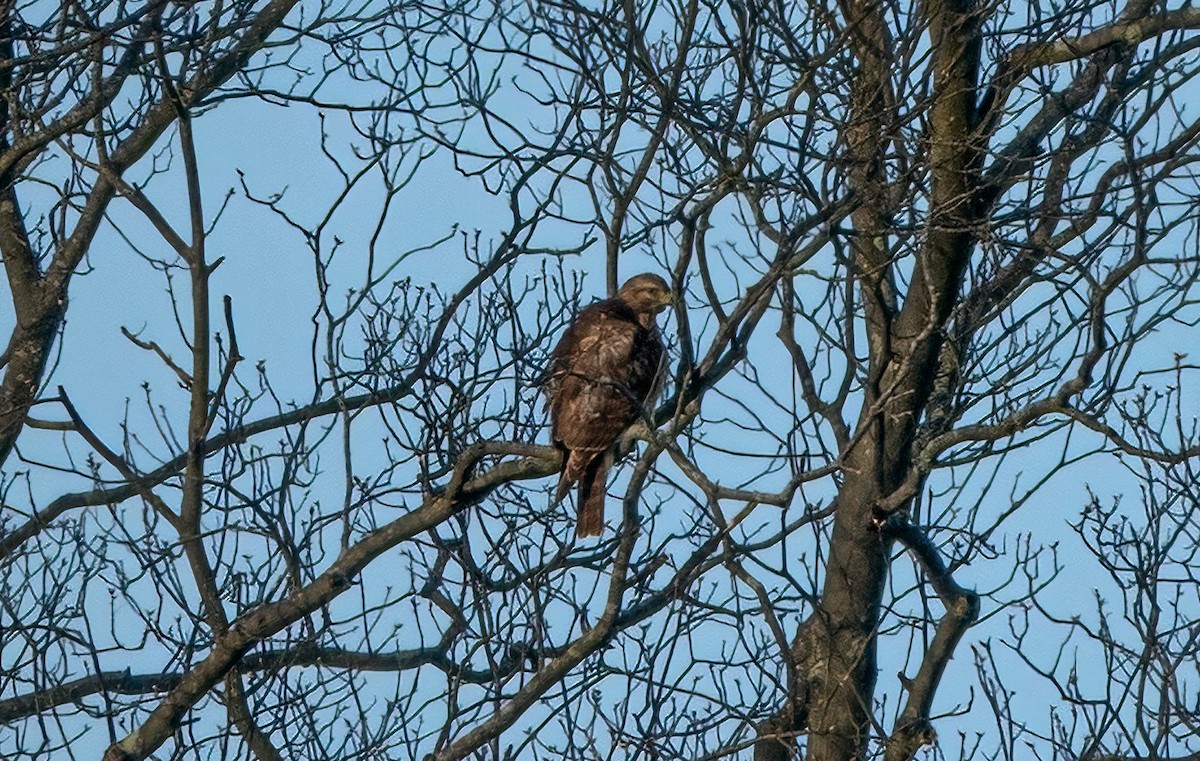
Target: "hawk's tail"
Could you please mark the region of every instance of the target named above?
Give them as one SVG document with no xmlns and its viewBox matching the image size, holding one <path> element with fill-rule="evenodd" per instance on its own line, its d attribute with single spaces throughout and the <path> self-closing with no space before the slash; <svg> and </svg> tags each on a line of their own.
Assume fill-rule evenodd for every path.
<svg viewBox="0 0 1200 761">
<path fill-rule="evenodd" d="M 602 455 L 594 458 L 579 483 L 577 524 L 576 533 L 577 538 L 602 535 L 604 510 L 606 494 L 607 458 Z"/>
<path fill-rule="evenodd" d="M 603 519 L 608 458 L 603 450 L 573 450 L 569 452 L 557 486 L 553 504 L 557 504 L 563 500 L 573 484 L 578 484 L 577 508 L 578 512 L 576 537 L 600 536 L 603 531 Z"/>
</svg>

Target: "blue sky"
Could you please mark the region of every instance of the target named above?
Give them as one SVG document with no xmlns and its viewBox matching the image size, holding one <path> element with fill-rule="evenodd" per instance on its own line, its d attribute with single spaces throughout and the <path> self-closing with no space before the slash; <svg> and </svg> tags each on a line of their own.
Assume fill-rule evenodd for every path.
<svg viewBox="0 0 1200 761">
<path fill-rule="evenodd" d="M 300 223 L 313 225 L 339 192 L 339 175 L 320 153 L 321 124 L 315 109 L 234 99 L 203 115 L 195 124 L 206 210 L 210 218 L 231 188 L 234 194 L 208 242 L 209 258 L 225 257 L 212 282 L 215 321 L 220 296 L 231 296 L 245 372 L 262 361 L 280 398 L 302 404 L 313 397 L 315 278 L 312 254 L 303 238 L 266 209 L 242 196 L 239 171 L 256 197 L 285 191 L 281 206 Z M 130 249 L 113 230 L 117 227 L 152 256 L 170 257 L 167 248 L 132 207 L 118 200 L 88 259 L 90 271 L 75 282 L 60 361 L 50 384 L 62 384 L 88 423 L 109 442 L 117 443 L 128 399 L 133 427 L 156 454 L 165 452 L 143 410 L 143 381 L 181 431 L 188 397 L 159 360 L 120 337 L 120 327 L 157 342 L 181 362 L 187 351 L 173 324 L 164 277 Z M 479 231 L 484 249 L 502 236 L 512 220 L 506 200 L 484 190 L 480 179 L 462 177 L 443 148 L 424 160 L 411 183 L 397 193 L 377 241 L 381 261 L 453 236 L 442 245 L 406 256 L 394 275 L 451 292 L 474 272 L 463 256 L 463 236 Z M 1054 613 L 1094 620 L 1096 594 L 1115 601 L 1116 591 L 1079 545 L 1069 524 L 1077 520 L 1093 489 L 1104 503 L 1123 493 L 1132 515 L 1138 515 L 1139 481 L 1104 454 L 1063 469 L 1006 523 L 995 544 L 1017 554 L 1025 535 L 1035 547 L 1056 545 L 1063 572 L 1044 596 Z M 972 649 L 991 639 L 1011 686 L 1022 696 L 1017 710 L 1035 726 L 1044 728 L 1058 698 L 1001 646 L 1013 637 L 1007 613 L 1000 613 L 968 633 L 948 671 L 934 711 L 948 711 L 975 698 L 971 713 L 937 723 L 949 758 L 955 732 L 993 732 L 971 662 Z M 358 285 L 364 277 L 366 255 L 383 201 L 379 183 L 368 179 L 347 198 L 320 241 L 324 253 L 342 240 L 331 273 L 335 295 Z M 1005 459 L 994 488 L 983 498 L 982 514 L 993 515 L 1055 465 L 1064 446 L 1074 454 L 1096 445 L 1096 438 L 1073 433 L 1068 447 L 1061 432 Z M 1169 324 L 1138 346 L 1139 361 L 1151 367 L 1195 342 L 1193 326 Z M 186 198 L 177 156 L 171 171 L 155 179 L 148 194 L 181 230 L 186 228 Z M 777 318 L 771 314 L 762 327 L 762 350 L 751 354 L 754 370 L 796 396 L 786 355 L 768 343 Z M 305 500 L 335 502 L 342 497 L 341 458 L 335 447 L 325 447 L 320 472 Z M 565 258 L 561 264 L 584 275 L 583 300 L 603 295 L 603 246 L 595 244 L 580 255 Z M 1004 583 L 1013 567 L 1004 559 L 979 559 L 958 572 L 958 583 L 983 591 Z M 652 236 L 621 259 L 624 274 L 659 268 L 676 255 L 669 242 Z M 906 647 L 883 645 L 879 695 L 887 695 L 886 726 L 899 694 L 897 672 L 905 668 Z M 370 444 L 382 434 L 382 424 L 365 420 L 359 425 L 355 465 L 366 473 L 386 466 L 386 453 Z M 20 442 L 24 456 L 54 462 L 64 459 L 60 434 L 29 430 Z M 730 627 L 710 622 L 692 635 L 693 654 L 738 647 Z M 682 543 L 670 544 L 663 535 L 691 518 L 686 505 L 667 504 L 656 533 L 644 539 L 683 557 Z M 705 410 L 712 419 L 739 415 L 735 401 L 763 402 L 746 383 L 730 380 L 730 399 L 714 399 Z M 347 146 L 357 140 L 344 115 L 330 112 L 323 123 L 333 151 L 353 164 Z M 367 596 L 382 595 L 389 584 L 404 585 L 403 564 L 382 562 L 363 578 Z M 104 667 L 151 671 L 163 667 L 168 655 L 151 649 L 139 657 L 117 652 L 105 657 Z M 32 484 L 35 504 L 84 486 L 79 479 L 38 473 Z M 1058 629 L 1044 625 L 1024 646 L 1031 660 L 1048 665 L 1058 653 Z M 570 248 L 583 237 L 582 227 L 550 222 L 538 230 L 537 245 Z M 494 104 L 523 118 L 538 119 L 528 100 L 502 80 Z M 80 757 L 95 757 L 108 742 L 102 722 L 81 722 L 92 726 L 76 748 Z M 728 211 L 715 217 L 720 235 L 746 249 L 753 248 Z M 700 455 L 732 486 L 739 480 L 732 458 L 711 451 Z M 781 613 L 790 631 L 801 614 L 794 593 L 776 577 L 769 586 L 789 599 Z M 1082 650 L 1080 680 L 1100 687 L 1108 675 Z M 965 511 L 987 480 L 977 478 L 956 495 L 952 504 Z M 695 661 L 679 655 L 662 666 L 665 673 L 695 674 Z M 690 319 L 698 341 L 708 316 L 702 304 L 690 303 Z M 893 588 L 904 589 L 913 581 L 908 561 L 896 562 Z M 813 504 L 828 500 L 833 493 L 827 480 L 803 493 Z M 380 696 L 396 690 L 394 676 L 370 677 Z M 715 423 L 700 434 L 712 444 L 733 427 Z M 723 294 L 736 295 L 739 285 L 731 275 L 715 283 Z M 563 195 L 588 215 L 584 195 L 575 187 Z M 797 541 L 808 559 L 820 551 L 811 536 Z M 723 589 L 737 585 L 714 573 L 701 582 Z M 348 596 L 334 604 L 335 611 L 350 612 L 361 602 Z M 747 434 L 738 446 L 767 447 L 770 441 Z M 1020 597 L 1024 582 L 1019 577 L 1000 597 Z M 619 684 L 604 683 L 604 700 L 617 702 Z M 539 256 L 517 268 L 529 276 L 539 271 Z M 1178 244 L 1195 255 L 1195 239 L 1180 232 Z M 415 674 L 405 674 L 398 684 L 419 691 Z M 760 508 L 755 517 L 769 526 L 774 508 Z M 344 85 L 347 101 L 370 92 Z M 939 492 L 948 477 L 938 475 L 929 486 Z M 670 628 L 679 622 L 665 617 L 654 626 Z M 417 159 L 410 153 L 399 164 L 411 168 Z M 946 498 L 933 499 L 934 511 L 946 507 Z M 664 474 L 679 480 L 676 469 L 664 465 Z M 900 608 L 919 604 L 911 593 Z M 618 492 L 627 476 L 628 465 L 613 490 Z M 984 602 L 983 614 L 993 613 L 996 604 Z M 551 479 L 531 487 L 549 489 Z M 104 607 L 102 596 L 88 604 Z"/>
</svg>

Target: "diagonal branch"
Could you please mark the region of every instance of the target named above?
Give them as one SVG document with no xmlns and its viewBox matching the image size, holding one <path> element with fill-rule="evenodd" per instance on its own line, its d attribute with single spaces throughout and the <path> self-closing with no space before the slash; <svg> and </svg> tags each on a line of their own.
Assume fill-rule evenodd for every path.
<svg viewBox="0 0 1200 761">
<path fill-rule="evenodd" d="M 421 506 L 369 534 L 345 550 L 320 576 L 280 601 L 259 606 L 231 622 L 229 627 L 215 636 L 212 651 L 185 675 L 138 728 L 110 747 L 104 757 L 105 761 L 139 761 L 149 756 L 174 733 L 190 709 L 230 671 L 253 646 L 323 606 L 352 587 L 361 571 L 382 553 L 426 531 L 481 500 L 498 487 L 515 480 L 546 477 L 561 468 L 561 454 L 551 447 L 489 441 L 472 445 L 461 455 L 448 485 L 428 497 Z M 484 458 L 519 454 L 520 459 L 501 462 L 477 476 L 471 473 Z"/>
<path fill-rule="evenodd" d="M 67 309 L 67 291 L 72 275 L 90 247 L 108 207 L 120 188 L 102 172 L 81 205 L 76 226 L 58 248 L 43 276 L 38 276 L 36 263 L 31 260 L 27 237 L 16 220 L 20 215 L 10 173 L 32 148 L 21 143 L 8 146 L 0 141 L 0 184 L 8 188 L 0 200 L 0 244 L 11 250 L 3 251 L 7 270 L 22 283 L 12 291 L 38 295 L 23 308 L 18 304 L 18 323 L 7 348 L 8 366 L 0 386 L 0 465 L 11 452 L 42 381 L 48 356 Z M 245 27 L 245 33 L 223 54 L 185 83 L 190 104 L 200 101 L 241 70 L 281 25 L 298 0 L 272 0 Z M 107 165 L 118 175 L 143 157 L 179 115 L 177 105 L 166 98 L 149 108 L 141 122 L 112 152 Z M 93 107 L 89 106 L 77 116 L 80 124 L 92 119 Z M 50 132 L 74 123 L 77 117 L 69 115 Z M 35 140 L 46 141 L 46 135 L 39 132 Z M 116 90 L 99 101 L 116 96 Z M 21 256 L 13 255 L 20 248 Z"/>
<path fill-rule="evenodd" d="M 883 529 L 903 544 L 919 561 L 927 578 L 942 602 L 946 611 L 927 650 L 917 674 L 907 685 L 909 698 L 887 743 L 885 761 L 910 761 L 921 747 L 935 742 L 936 734 L 930 722 L 930 711 L 942 675 L 964 633 L 978 617 L 980 605 L 978 594 L 958 585 L 927 534 L 901 514 L 893 514 Z"/>
<path fill-rule="evenodd" d="M 1035 68 L 1068 62 L 1086 57 L 1106 47 L 1117 44 L 1133 46 L 1167 32 L 1200 27 L 1200 8 L 1191 7 L 1172 10 L 1116 22 L 1077 37 L 1057 40 L 1050 42 L 1028 43 L 1015 47 L 1007 56 L 1008 65 L 1019 72 L 1028 72 Z"/>
</svg>

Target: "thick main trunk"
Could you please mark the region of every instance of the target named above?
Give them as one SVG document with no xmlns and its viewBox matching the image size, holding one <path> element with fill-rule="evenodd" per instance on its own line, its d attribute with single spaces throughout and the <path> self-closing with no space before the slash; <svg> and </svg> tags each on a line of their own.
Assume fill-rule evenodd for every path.
<svg viewBox="0 0 1200 761">
<path fill-rule="evenodd" d="M 882 451 L 882 442 L 870 434 L 863 437 L 847 459 L 847 478 L 840 492 L 820 607 L 813 615 L 810 643 L 814 656 L 810 662 L 808 758 L 812 761 L 844 761 L 861 757 L 867 745 L 876 677 L 876 635 L 887 576 L 890 541 L 881 534 L 873 520 L 876 503 L 895 479 L 886 467 L 881 473 L 880 462 L 889 453 Z"/>
<path fill-rule="evenodd" d="M 41 383 L 48 358 L 63 315 L 63 309 L 50 305 L 24 315 L 19 314 L 7 348 L 7 364 L 3 378 L 0 382 L 0 465 L 4 462 L 12 451 Z"/>
<path fill-rule="evenodd" d="M 42 275 L 32 251 L 14 188 L 9 177 L 0 175 L 0 253 L 11 296 L 14 324 L 4 351 L 3 376 L 0 380 L 0 467 L 11 453 L 39 389 L 54 341 L 65 314 L 66 302 L 65 291 L 57 288 Z M 0 134 L 0 153 L 7 144 Z"/>
<path fill-rule="evenodd" d="M 851 242 L 865 310 L 869 349 L 866 396 L 855 444 L 847 454 L 821 599 L 813 618 L 813 660 L 809 663 L 808 761 L 848 761 L 864 757 L 871 732 L 876 670 L 876 647 L 882 598 L 887 579 L 891 541 L 880 532 L 880 505 L 909 478 L 917 427 L 931 391 L 945 329 L 981 222 L 976 175 L 980 153 L 972 136 L 979 56 L 979 15 L 972 0 L 941 0 L 925 8 L 932 40 L 934 87 L 929 109 L 928 156 L 931 183 L 929 223 L 905 294 L 897 307 L 887 243 L 893 234 L 886 220 L 873 213 L 879 203 L 859 209 L 854 216 L 856 236 Z M 878 168 L 885 162 L 890 121 L 897 119 L 888 83 L 887 51 L 870 42 L 887 39 L 879 5 L 863 0 L 847 0 L 848 16 L 860 19 L 867 36 L 854 47 L 862 67 L 850 105 L 848 179 L 863 200 L 887 198 L 887 175 Z"/>
</svg>

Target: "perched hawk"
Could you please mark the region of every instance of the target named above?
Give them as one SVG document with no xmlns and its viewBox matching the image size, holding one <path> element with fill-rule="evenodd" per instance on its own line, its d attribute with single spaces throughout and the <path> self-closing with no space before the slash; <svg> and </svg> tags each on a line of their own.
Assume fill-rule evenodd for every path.
<svg viewBox="0 0 1200 761">
<path fill-rule="evenodd" d="M 673 300 L 666 280 L 654 274 L 640 274 L 626 281 L 614 298 L 600 301 L 581 310 L 554 350 L 545 387 L 551 413 L 552 441 L 567 454 L 554 502 L 561 501 L 572 484 L 578 484 L 578 515 L 576 532 L 577 537 L 597 536 L 602 533 L 607 470 L 613 446 L 642 413 L 643 405 L 651 401 L 665 350 L 654 317 Z"/>
</svg>

